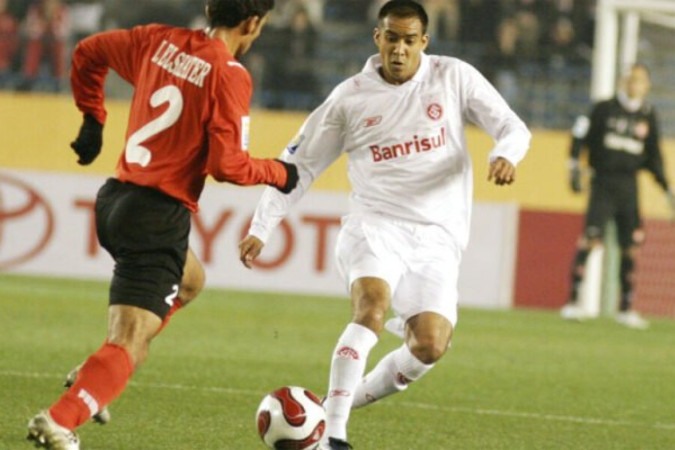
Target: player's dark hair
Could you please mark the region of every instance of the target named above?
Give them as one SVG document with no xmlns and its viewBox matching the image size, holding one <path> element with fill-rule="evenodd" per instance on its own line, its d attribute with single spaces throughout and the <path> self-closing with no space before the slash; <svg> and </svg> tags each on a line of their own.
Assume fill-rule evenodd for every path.
<svg viewBox="0 0 675 450">
<path fill-rule="evenodd" d="M 274 0 L 206 0 L 207 16 L 210 27 L 224 27 L 231 28 L 235 27 L 245 20 L 253 16 L 264 17 L 274 6 Z"/>
<path fill-rule="evenodd" d="M 379 11 L 378 16 L 378 23 L 382 24 L 383 20 L 388 16 L 393 16 L 399 18 L 417 17 L 421 21 L 423 29 L 423 33 L 426 33 L 429 20 L 426 12 L 422 5 L 412 0 L 391 0 L 383 5 Z"/>
</svg>

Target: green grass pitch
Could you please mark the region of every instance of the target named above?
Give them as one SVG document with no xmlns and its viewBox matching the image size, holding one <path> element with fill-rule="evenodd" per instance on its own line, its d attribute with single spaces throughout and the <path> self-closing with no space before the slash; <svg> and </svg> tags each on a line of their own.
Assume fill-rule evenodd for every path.
<svg viewBox="0 0 675 450">
<path fill-rule="evenodd" d="M 354 412 L 350 423 L 350 440 L 357 450 L 542 449 L 675 449 L 675 321 L 655 319 L 649 331 L 626 330 L 607 318 L 579 324 L 561 321 L 556 312 L 462 310 L 452 349 L 426 377 L 405 392 Z M 254 415 L 259 401 L 269 391 L 282 385 L 302 385 L 323 396 L 327 382 L 330 354 L 340 332 L 350 317 L 346 300 L 316 297 L 235 292 L 207 289 L 199 300 L 174 316 L 171 325 L 153 342 L 149 359 L 136 374 L 124 394 L 109 407 L 114 418 L 109 425 L 86 424 L 79 430 L 83 450 L 255 450 L 264 448 L 256 433 Z M 0 449 L 14 450 L 31 447 L 25 438 L 27 420 L 38 410 L 49 405 L 62 391 L 62 376 L 102 343 L 106 324 L 107 283 L 4 275 L 0 276 Z M 385 334 L 370 356 L 369 367 L 401 342 Z"/>
</svg>

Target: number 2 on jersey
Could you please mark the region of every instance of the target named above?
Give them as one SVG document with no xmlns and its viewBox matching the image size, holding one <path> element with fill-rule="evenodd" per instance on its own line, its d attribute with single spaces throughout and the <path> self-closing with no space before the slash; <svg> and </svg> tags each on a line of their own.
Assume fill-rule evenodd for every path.
<svg viewBox="0 0 675 450">
<path fill-rule="evenodd" d="M 155 119 L 149 122 L 130 136 L 125 147 L 125 158 L 128 163 L 136 163 L 144 167 L 148 165 L 152 158 L 152 154 L 150 150 L 141 145 L 146 140 L 172 126 L 179 118 L 183 108 L 183 98 L 179 89 L 175 85 L 170 85 L 159 89 L 150 97 L 150 104 L 154 109 L 168 102 L 169 106 L 165 112 Z"/>
</svg>

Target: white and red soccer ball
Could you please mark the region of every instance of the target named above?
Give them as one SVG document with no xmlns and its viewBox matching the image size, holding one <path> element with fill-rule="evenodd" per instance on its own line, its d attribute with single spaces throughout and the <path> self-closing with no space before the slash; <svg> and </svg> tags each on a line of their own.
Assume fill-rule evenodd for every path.
<svg viewBox="0 0 675 450">
<path fill-rule="evenodd" d="M 324 409 L 319 398 L 308 389 L 296 386 L 284 386 L 269 393 L 262 399 L 256 414 L 258 433 L 268 448 L 278 450 L 307 450 L 316 448 L 325 430 L 326 422 Z"/>
</svg>

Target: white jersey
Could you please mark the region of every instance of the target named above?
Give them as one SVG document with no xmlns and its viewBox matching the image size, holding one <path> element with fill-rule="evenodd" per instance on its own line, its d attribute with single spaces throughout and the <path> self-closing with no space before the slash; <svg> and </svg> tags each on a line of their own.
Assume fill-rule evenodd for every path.
<svg viewBox="0 0 675 450">
<path fill-rule="evenodd" d="M 300 178 L 299 186 L 287 196 L 272 188 L 266 189 L 256 209 L 250 232 L 265 243 L 271 231 L 284 217 L 319 175 L 344 152 L 348 155 L 348 174 L 351 185 L 350 208 L 352 213 L 372 213 L 396 219 L 441 226 L 451 234 L 461 248 L 465 247 L 468 240 L 472 204 L 473 184 L 471 161 L 465 139 L 464 128 L 467 122 L 475 123 L 492 136 L 496 142 L 489 158 L 503 157 L 515 165 L 523 158 L 529 146 L 531 135 L 526 126 L 509 107 L 492 85 L 472 66 L 456 58 L 422 54 L 420 68 L 412 79 L 400 85 L 388 84 L 377 71 L 382 62 L 379 55 L 371 56 L 361 72 L 338 85 L 322 105 L 311 113 L 292 142 L 287 146 L 282 158 L 297 165 Z"/>
</svg>

